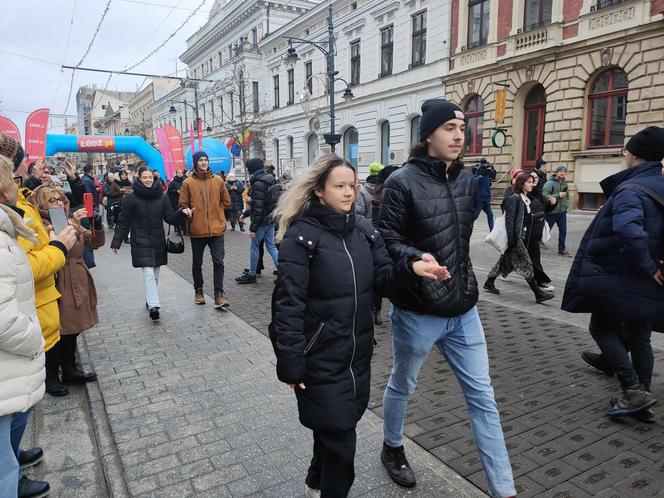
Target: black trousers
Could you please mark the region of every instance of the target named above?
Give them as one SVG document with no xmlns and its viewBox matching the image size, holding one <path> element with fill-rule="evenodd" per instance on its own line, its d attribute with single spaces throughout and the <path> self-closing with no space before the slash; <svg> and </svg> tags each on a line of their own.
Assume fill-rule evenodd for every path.
<svg viewBox="0 0 664 498">
<path fill-rule="evenodd" d="M 202 288 L 204 283 L 202 272 L 202 268 L 203 254 L 206 247 L 209 245 L 213 263 L 213 278 L 215 295 L 218 293 L 223 293 L 224 265 L 224 236 L 209 237 L 191 238 L 192 250 L 192 273 L 195 289 Z"/>
<path fill-rule="evenodd" d="M 598 313 L 592 313 L 589 328 L 591 335 L 598 345 L 604 358 L 615 372 L 622 386 L 631 386 L 641 383 L 646 390 L 650 390 L 654 360 L 651 342 L 652 323 L 637 321 L 620 321 L 602 315 Z"/>
<path fill-rule="evenodd" d="M 354 460 L 356 448 L 356 431 L 354 427 L 352 430 L 334 432 L 314 431 L 313 436 L 314 440 L 313 451 L 313 456 L 305 482 L 309 487 L 321 490 L 321 498 L 346 498 L 353 483 L 355 475 L 354 468 Z"/>
<path fill-rule="evenodd" d="M 57 342 L 51 349 L 45 353 L 45 363 L 46 377 L 58 377 L 60 367 L 62 363 L 62 347 L 61 342 Z"/>
<path fill-rule="evenodd" d="M 60 340 L 61 362 L 63 365 L 70 364 L 72 365 L 75 364 L 76 356 L 77 342 L 77 338 L 79 334 L 73 334 L 69 335 L 62 335 Z"/>
<path fill-rule="evenodd" d="M 543 230 L 544 220 L 542 219 L 541 223 L 534 224 L 532 234 L 528 242 L 527 250 L 531 260 L 533 268 L 533 274 L 536 281 L 540 285 L 545 284 L 549 284 L 551 281 L 550 277 L 544 271 L 541 261 L 541 253 L 540 242 Z"/>
</svg>

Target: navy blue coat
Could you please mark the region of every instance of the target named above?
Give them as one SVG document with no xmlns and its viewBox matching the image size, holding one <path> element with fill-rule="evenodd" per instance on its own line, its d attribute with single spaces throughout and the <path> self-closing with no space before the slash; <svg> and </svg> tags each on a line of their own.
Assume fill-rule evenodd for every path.
<svg viewBox="0 0 664 498">
<path fill-rule="evenodd" d="M 657 284 L 652 277 L 657 270 L 659 261 L 664 257 L 664 209 L 644 192 L 631 188 L 614 193 L 622 184 L 641 184 L 664 198 L 664 179 L 661 162 L 647 162 L 636 167 L 619 172 L 605 179 L 600 184 L 607 198 L 606 202 L 600 210 L 584 236 L 568 277 L 563 298 L 562 310 L 579 313 L 596 312 L 606 316 L 624 320 L 656 321 L 664 318 L 664 287 Z"/>
</svg>

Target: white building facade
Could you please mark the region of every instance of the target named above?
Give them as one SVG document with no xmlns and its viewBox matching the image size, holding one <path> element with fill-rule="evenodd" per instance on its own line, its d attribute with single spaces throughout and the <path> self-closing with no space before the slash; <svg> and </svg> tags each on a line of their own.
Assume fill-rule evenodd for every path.
<svg viewBox="0 0 664 498">
<path fill-rule="evenodd" d="M 366 176 L 370 163 L 401 165 L 407 158 L 410 145 L 416 143 L 421 105 L 425 99 L 444 96 L 444 89 L 440 79 L 448 73 L 450 0 L 334 0 L 333 7 L 337 79 L 335 94 L 335 132 L 341 134 L 341 143 L 336 146 L 336 153 L 342 155 L 357 167 L 362 177 Z M 309 44 L 295 44 L 300 60 L 290 65 L 283 60 L 288 48 L 287 36 L 319 42 L 327 40 L 327 2 L 322 2 L 314 9 L 275 32 L 259 45 L 264 57 L 264 71 L 273 110 L 263 124 L 269 131 L 264 142 L 266 160 L 281 169 L 286 165 L 301 168 L 311 164 L 318 154 L 329 149 L 323 138 L 330 128 L 329 102 L 327 91 L 326 61 L 323 53 Z M 344 101 L 345 82 L 349 83 L 353 96 L 352 100 Z"/>
</svg>

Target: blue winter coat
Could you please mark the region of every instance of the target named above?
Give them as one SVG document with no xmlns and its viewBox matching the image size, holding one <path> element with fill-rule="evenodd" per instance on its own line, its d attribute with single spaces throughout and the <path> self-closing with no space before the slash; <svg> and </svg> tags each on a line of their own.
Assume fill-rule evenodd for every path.
<svg viewBox="0 0 664 498">
<path fill-rule="evenodd" d="M 597 312 L 617 319 L 651 321 L 664 319 L 664 287 L 657 284 L 652 277 L 657 270 L 658 261 L 664 259 L 664 209 L 644 192 L 630 188 L 614 193 L 621 184 L 640 184 L 654 191 L 664 198 L 664 179 L 661 162 L 647 162 L 636 167 L 619 172 L 603 180 L 600 184 L 607 199 L 585 234 L 573 264 L 566 284 L 562 305 L 562 310 L 580 313 Z"/>
<path fill-rule="evenodd" d="M 479 198 L 481 202 L 486 202 L 491 200 L 491 187 L 492 181 L 490 177 L 484 175 L 478 174 L 474 176 L 479 185 Z"/>
</svg>

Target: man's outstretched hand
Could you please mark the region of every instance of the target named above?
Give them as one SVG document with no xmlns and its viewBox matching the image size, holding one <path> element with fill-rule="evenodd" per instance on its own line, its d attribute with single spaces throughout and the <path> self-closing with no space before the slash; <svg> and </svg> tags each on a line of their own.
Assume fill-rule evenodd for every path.
<svg viewBox="0 0 664 498">
<path fill-rule="evenodd" d="M 419 261 L 413 263 L 413 270 L 418 276 L 435 280 L 447 280 L 451 278 L 451 275 L 446 266 L 440 266 L 432 254 L 425 253 Z"/>
</svg>

